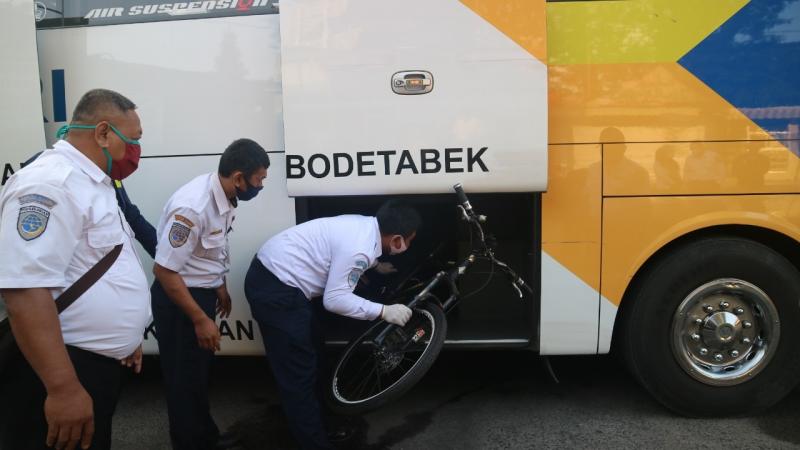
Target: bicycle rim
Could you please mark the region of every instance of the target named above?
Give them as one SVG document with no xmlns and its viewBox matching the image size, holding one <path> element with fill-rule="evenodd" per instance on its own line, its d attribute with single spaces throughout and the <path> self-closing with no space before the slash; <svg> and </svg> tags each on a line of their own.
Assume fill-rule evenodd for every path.
<svg viewBox="0 0 800 450">
<path fill-rule="evenodd" d="M 388 392 L 400 384 L 415 371 L 431 348 L 434 334 L 438 332 L 433 314 L 425 309 L 415 309 L 409 322 L 402 328 L 396 327 L 386 338 L 382 345 L 376 346 L 373 340 L 388 324 L 382 323 L 375 326 L 361 336 L 360 343 L 352 345 L 336 367 L 333 378 L 333 396 L 340 404 L 353 406 L 369 402 Z"/>
</svg>

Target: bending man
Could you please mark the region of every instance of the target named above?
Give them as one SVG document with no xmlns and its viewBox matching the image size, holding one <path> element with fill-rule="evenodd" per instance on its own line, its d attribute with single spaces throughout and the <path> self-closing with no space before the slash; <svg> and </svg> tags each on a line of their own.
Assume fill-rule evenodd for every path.
<svg viewBox="0 0 800 450">
<path fill-rule="evenodd" d="M 315 394 L 319 352 L 322 340 L 312 310 L 311 299 L 321 296 L 325 308 L 334 313 L 362 320 L 382 319 L 403 326 L 411 316 L 411 310 L 402 304 L 381 305 L 352 294 L 363 272 L 376 265 L 381 254 L 398 254 L 404 252 L 415 238 L 420 222 L 419 214 L 412 208 L 389 201 L 382 206 L 375 217 L 347 215 L 313 220 L 288 229 L 268 240 L 260 249 L 250 265 L 245 281 L 245 291 L 253 316 L 259 324 L 270 363 L 293 434 L 304 449 L 331 448 L 323 423 L 319 400 Z"/>
</svg>

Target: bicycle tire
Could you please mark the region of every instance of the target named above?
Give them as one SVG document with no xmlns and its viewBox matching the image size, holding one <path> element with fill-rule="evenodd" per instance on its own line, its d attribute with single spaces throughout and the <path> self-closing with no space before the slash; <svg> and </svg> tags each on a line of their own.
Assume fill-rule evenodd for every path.
<svg viewBox="0 0 800 450">
<path fill-rule="evenodd" d="M 437 358 L 443 346 L 447 331 L 447 324 L 445 315 L 441 307 L 436 303 L 427 301 L 414 308 L 412 318 L 403 329 L 416 326 L 414 322 L 415 317 L 425 317 L 433 326 L 426 346 L 417 360 L 397 380 L 373 395 L 368 395 L 363 398 L 356 398 L 343 392 L 341 383 L 345 383 L 344 368 L 357 351 L 365 348 L 362 346 L 371 341 L 370 337 L 376 336 L 390 325 L 383 321 L 374 325 L 361 335 L 349 342 L 334 367 L 327 394 L 329 405 L 334 412 L 341 414 L 360 414 L 377 408 L 403 395 L 419 382 L 432 366 Z M 379 363 L 372 350 L 376 370 Z M 366 377 L 371 377 L 372 371 Z"/>
</svg>

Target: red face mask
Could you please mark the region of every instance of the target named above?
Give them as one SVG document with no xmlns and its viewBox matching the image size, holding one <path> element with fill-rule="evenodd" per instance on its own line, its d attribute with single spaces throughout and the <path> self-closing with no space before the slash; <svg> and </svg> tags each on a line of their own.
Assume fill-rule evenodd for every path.
<svg viewBox="0 0 800 450">
<path fill-rule="evenodd" d="M 137 170 L 141 153 L 141 147 L 137 144 L 126 143 L 125 154 L 123 158 L 117 162 L 115 159 L 112 163 L 111 178 L 115 180 L 121 180 L 127 177 Z"/>
</svg>

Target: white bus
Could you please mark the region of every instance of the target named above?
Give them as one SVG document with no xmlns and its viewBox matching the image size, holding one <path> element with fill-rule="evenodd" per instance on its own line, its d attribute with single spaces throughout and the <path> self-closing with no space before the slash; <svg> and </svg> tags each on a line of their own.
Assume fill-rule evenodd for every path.
<svg viewBox="0 0 800 450">
<path fill-rule="evenodd" d="M 537 294 L 521 301 L 505 280 L 477 271 L 461 287 L 462 292 L 478 291 L 450 315 L 447 346 L 517 348 L 548 355 L 625 353 L 636 377 L 666 406 L 688 415 L 752 412 L 780 400 L 800 379 L 800 351 L 792 346 L 800 331 L 800 291 L 772 286 L 759 275 L 772 269 L 791 279 L 800 279 L 800 210 L 796 209 L 800 165 L 797 160 L 798 124 L 795 82 L 761 88 L 763 102 L 740 103 L 737 89 L 718 84 L 719 69 L 702 65 L 721 52 L 720 35 L 741 46 L 750 43 L 730 26 L 746 22 L 775 40 L 758 51 L 795 68 L 799 54 L 784 23 L 796 19 L 797 9 L 764 10 L 767 0 L 667 5 L 663 2 L 413 0 L 402 3 L 371 0 L 232 0 L 178 2 L 128 0 L 8 1 L 2 7 L 3 55 L 2 91 L 3 184 L 29 156 L 50 144 L 84 91 L 99 87 L 117 90 L 137 103 L 144 130 L 141 167 L 125 183 L 131 199 L 154 224 L 167 198 L 193 176 L 216 169 L 220 152 L 235 138 L 251 137 L 269 151 L 272 163 L 262 194 L 237 211 L 228 284 L 234 303 L 232 317 L 218 321 L 223 338 L 221 354 L 256 355 L 264 351 L 243 294 L 243 278 L 259 244 L 280 230 L 309 219 L 344 213 L 372 213 L 387 196 L 403 196 L 421 210 L 425 224 L 410 252 L 393 262 L 405 271 L 443 242 L 445 257 L 454 258 L 468 246 L 468 236 L 458 234 L 450 186 L 462 182 L 477 209 L 489 216 L 500 256 L 519 271 Z M 354 321 L 328 316 L 329 342 L 343 343 L 354 334 Z M 708 262 L 729 254 L 732 239 L 757 249 L 727 265 Z M 674 20 L 662 33 L 650 10 L 678 18 L 702 16 L 698 21 Z M 152 327 L 145 332 L 145 351 L 157 353 Z M 774 17 L 774 22 L 752 22 L 754 16 Z M 771 69 L 765 63 L 739 72 Z M 790 262 L 777 269 L 770 257 Z M 714 252 L 697 252 L 711 241 Z M 153 262 L 140 250 L 147 269 Z M 397 278 L 376 281 L 391 285 Z"/>
</svg>

